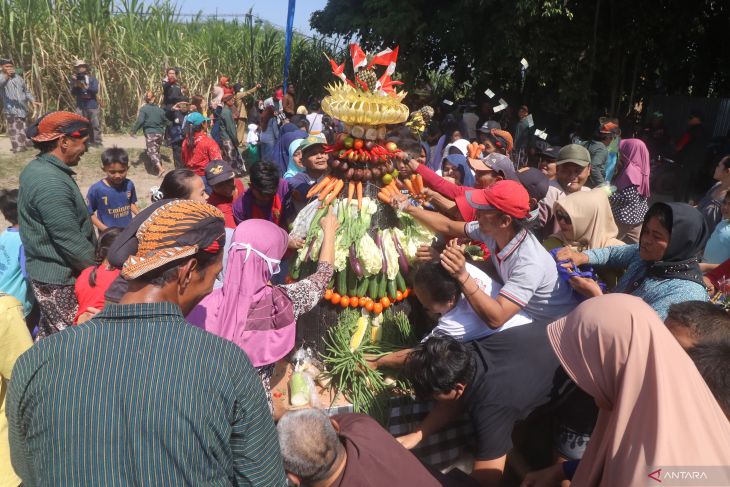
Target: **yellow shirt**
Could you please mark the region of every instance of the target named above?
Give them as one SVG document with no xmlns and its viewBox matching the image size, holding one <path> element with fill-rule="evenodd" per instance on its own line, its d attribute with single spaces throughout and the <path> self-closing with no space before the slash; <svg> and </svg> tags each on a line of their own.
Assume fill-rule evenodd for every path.
<svg viewBox="0 0 730 487">
<path fill-rule="evenodd" d="M 16 487 L 21 484 L 21 479 L 16 475 L 11 465 L 8 435 L 8 426 L 5 408 L 5 400 L 12 369 L 18 357 L 32 346 L 32 340 L 25 322 L 22 304 L 14 297 L 0 293 L 0 487 Z"/>
</svg>

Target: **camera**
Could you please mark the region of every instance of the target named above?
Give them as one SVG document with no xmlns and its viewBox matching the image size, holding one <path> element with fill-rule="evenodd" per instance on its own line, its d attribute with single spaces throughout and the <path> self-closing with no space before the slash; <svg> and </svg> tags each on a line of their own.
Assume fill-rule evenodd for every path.
<svg viewBox="0 0 730 487">
<path fill-rule="evenodd" d="M 85 81 L 86 79 L 86 75 L 83 73 L 77 73 L 75 76 L 76 80 L 79 81 Z"/>
</svg>

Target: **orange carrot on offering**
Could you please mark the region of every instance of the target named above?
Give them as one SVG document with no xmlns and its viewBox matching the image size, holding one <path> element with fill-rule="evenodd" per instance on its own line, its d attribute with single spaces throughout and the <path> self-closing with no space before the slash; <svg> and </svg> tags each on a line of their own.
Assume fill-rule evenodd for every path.
<svg viewBox="0 0 730 487">
<path fill-rule="evenodd" d="M 335 184 L 332 190 L 326 198 L 323 203 L 324 207 L 328 205 L 339 195 L 342 190 L 344 186 L 344 180 L 337 179 L 335 183 Z"/>
<path fill-rule="evenodd" d="M 349 205 L 352 201 L 355 190 L 355 183 L 351 180 L 348 184 L 348 191 L 347 204 Z"/>
<path fill-rule="evenodd" d="M 307 193 L 306 198 L 310 198 L 315 195 L 320 191 L 330 182 L 332 178 L 329 176 L 325 176 L 321 181 L 317 183 L 313 186 L 310 189 Z"/>
<path fill-rule="evenodd" d="M 390 205 L 392 201 L 392 197 L 388 194 L 382 191 L 380 191 L 377 196 L 380 201 L 386 204 Z"/>
<path fill-rule="evenodd" d="M 408 190 L 413 196 L 417 196 L 417 194 L 415 190 L 413 182 L 410 180 L 406 179 L 404 182 L 405 185 Z"/>
<path fill-rule="evenodd" d="M 322 189 L 318 197 L 318 201 L 323 201 L 334 188 L 336 186 L 337 182 L 342 180 L 340 180 L 335 178 L 332 178 L 330 182 Z"/>
<path fill-rule="evenodd" d="M 416 174 L 416 176 L 414 184 L 414 189 L 416 189 L 418 195 L 424 192 L 424 185 L 423 178 L 420 174 Z"/>
</svg>

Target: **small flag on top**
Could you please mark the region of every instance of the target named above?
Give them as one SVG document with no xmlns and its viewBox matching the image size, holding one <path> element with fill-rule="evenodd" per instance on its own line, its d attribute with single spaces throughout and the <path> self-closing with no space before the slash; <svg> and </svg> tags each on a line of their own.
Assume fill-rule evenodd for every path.
<svg viewBox="0 0 730 487">
<path fill-rule="evenodd" d="M 350 55 L 352 60 L 353 66 L 354 71 L 356 72 L 367 65 L 367 57 L 363 50 L 360 48 L 359 44 L 353 43 L 350 46 Z"/>
<path fill-rule="evenodd" d="M 397 60 L 399 47 L 397 45 L 394 49 L 388 48 L 375 55 L 372 59 L 368 67 L 369 68 L 376 64 L 381 65 L 387 66 L 386 70 L 386 74 L 390 76 L 393 74 L 396 68 L 396 62 Z"/>
</svg>

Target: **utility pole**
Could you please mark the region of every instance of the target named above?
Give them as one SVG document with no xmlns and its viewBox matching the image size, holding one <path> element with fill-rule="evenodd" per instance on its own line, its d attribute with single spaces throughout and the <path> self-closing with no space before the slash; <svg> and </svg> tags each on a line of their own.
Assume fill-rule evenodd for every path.
<svg viewBox="0 0 730 487">
<path fill-rule="evenodd" d="M 253 86 L 255 82 L 254 75 L 254 61 L 255 57 L 254 52 L 254 46 L 253 23 L 252 6 L 248 12 L 245 16 L 246 20 L 245 21 L 249 31 L 250 43 L 250 49 L 249 72 L 249 81 L 248 86 Z M 245 48 L 245 41 L 244 43 L 244 50 Z"/>
</svg>

